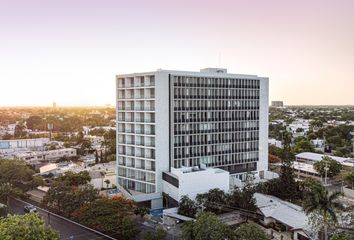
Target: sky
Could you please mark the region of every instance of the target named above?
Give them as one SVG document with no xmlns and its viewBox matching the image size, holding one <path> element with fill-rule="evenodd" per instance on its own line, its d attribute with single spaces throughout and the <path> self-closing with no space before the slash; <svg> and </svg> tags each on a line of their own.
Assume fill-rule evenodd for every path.
<svg viewBox="0 0 354 240">
<path fill-rule="evenodd" d="M 270 100 L 282 100 L 288 105 L 354 105 L 354 0 L 217 0 L 211 1 L 203 0 L 51 0 L 0 0 L 0 106 L 49 106 L 55 101 L 59 106 L 115 104 L 115 74 L 148 71 L 153 71 L 159 68 L 165 69 L 198 71 L 202 68 L 211 67 L 226 67 L 230 73 L 251 74 L 270 77 Z"/>
</svg>

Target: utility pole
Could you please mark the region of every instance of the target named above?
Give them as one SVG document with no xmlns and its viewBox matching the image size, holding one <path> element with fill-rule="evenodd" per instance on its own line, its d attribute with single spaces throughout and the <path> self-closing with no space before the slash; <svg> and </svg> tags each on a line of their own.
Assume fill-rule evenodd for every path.
<svg viewBox="0 0 354 240">
<path fill-rule="evenodd" d="M 327 173 L 329 169 L 328 167 L 328 163 L 326 160 L 326 163 L 324 164 L 326 164 L 324 169 L 325 171 L 325 186 L 327 186 Z"/>
</svg>

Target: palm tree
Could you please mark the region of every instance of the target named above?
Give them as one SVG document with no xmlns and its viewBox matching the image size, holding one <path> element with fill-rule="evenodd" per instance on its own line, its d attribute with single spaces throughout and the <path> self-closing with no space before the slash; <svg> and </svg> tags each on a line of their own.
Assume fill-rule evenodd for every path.
<svg viewBox="0 0 354 240">
<path fill-rule="evenodd" d="M 328 226 L 331 220 L 332 221 L 337 224 L 337 220 L 336 211 L 339 210 L 343 210 L 344 208 L 342 204 L 336 201 L 342 193 L 338 192 L 335 192 L 331 194 L 321 185 L 315 183 L 310 189 L 310 190 L 307 194 L 304 205 L 304 209 L 307 215 L 308 214 L 316 212 L 322 217 L 324 234 L 324 239 L 327 240 L 328 238 Z"/>
</svg>

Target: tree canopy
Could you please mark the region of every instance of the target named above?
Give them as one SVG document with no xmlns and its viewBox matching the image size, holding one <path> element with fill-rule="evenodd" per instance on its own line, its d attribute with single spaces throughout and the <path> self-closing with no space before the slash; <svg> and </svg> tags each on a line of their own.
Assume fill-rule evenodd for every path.
<svg viewBox="0 0 354 240">
<path fill-rule="evenodd" d="M 254 239 L 261 240 L 266 240 L 268 239 L 266 235 L 257 225 L 253 224 L 243 224 L 235 230 L 235 239 L 242 240 L 256 240 Z"/>
<path fill-rule="evenodd" d="M 43 204 L 55 211 L 64 215 L 68 216 L 77 209 L 86 203 L 92 202 L 99 198 L 99 194 L 98 190 L 94 189 L 92 185 L 88 184 L 88 182 L 90 179 L 88 172 L 84 171 L 85 172 L 75 173 L 69 172 L 62 176 L 54 180 L 49 190 L 43 199 Z"/>
<path fill-rule="evenodd" d="M 122 197 L 114 197 L 110 199 L 108 198 L 103 198 L 83 204 L 83 205 L 72 213 L 73 218 L 83 224 L 91 227 L 98 230 L 111 235 L 118 239 L 135 239 L 138 232 L 135 222 L 133 220 L 135 205 L 131 200 L 126 199 Z"/>
<path fill-rule="evenodd" d="M 323 177 L 325 176 L 326 172 L 326 163 L 328 168 L 327 175 L 329 177 L 333 177 L 339 174 L 342 168 L 342 166 L 340 163 L 333 159 L 327 156 L 324 156 L 321 161 L 316 162 L 314 165 L 315 170 Z"/>
<path fill-rule="evenodd" d="M 182 229 L 182 234 L 181 239 L 186 240 L 212 240 L 229 239 L 233 239 L 234 233 L 230 227 L 220 221 L 215 214 L 208 212 L 204 212 L 197 217 L 196 221 L 187 222 L 183 224 Z"/>
<path fill-rule="evenodd" d="M 0 219 L 0 239 L 5 240 L 59 240 L 59 236 L 57 232 L 54 231 L 51 227 L 47 227 L 44 222 L 39 215 L 33 213 L 22 215 L 9 215 L 8 217 Z"/>
<path fill-rule="evenodd" d="M 182 196 L 182 197 L 179 202 L 178 213 L 185 216 L 189 217 L 194 218 L 196 214 L 198 209 L 196 203 L 187 196 Z"/>
</svg>

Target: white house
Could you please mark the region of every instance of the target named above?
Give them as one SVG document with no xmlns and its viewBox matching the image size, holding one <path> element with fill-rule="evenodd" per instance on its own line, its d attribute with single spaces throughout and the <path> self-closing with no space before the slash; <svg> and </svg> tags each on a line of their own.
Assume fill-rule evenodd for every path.
<svg viewBox="0 0 354 240">
<path fill-rule="evenodd" d="M 279 148 L 282 148 L 283 146 L 282 142 L 273 138 L 269 138 L 271 139 L 268 139 L 268 143 L 269 145 L 273 145 Z"/>
<path fill-rule="evenodd" d="M 312 236 L 315 235 L 311 229 L 308 217 L 300 206 L 296 205 L 273 196 L 259 193 L 255 193 L 254 196 L 256 200 L 256 204 L 258 211 L 263 217 L 260 221 L 262 225 L 266 227 L 270 227 L 274 230 L 277 231 L 278 235 L 282 235 L 280 239 L 306 240 L 311 239 Z M 270 231 L 269 234 L 272 235 L 272 231 Z"/>
</svg>

